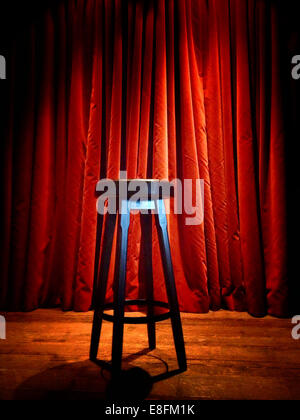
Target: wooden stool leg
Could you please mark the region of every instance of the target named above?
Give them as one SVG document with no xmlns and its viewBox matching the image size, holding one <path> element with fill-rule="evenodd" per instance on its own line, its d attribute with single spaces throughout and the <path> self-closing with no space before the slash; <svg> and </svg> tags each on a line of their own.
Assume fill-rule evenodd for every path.
<svg viewBox="0 0 300 420">
<path fill-rule="evenodd" d="M 112 215 L 108 214 L 104 232 L 104 243 L 100 264 L 100 269 L 98 272 L 99 265 L 98 261 L 100 256 L 100 244 L 97 243 L 96 249 L 95 276 L 95 282 L 94 289 L 95 287 L 94 298 L 94 315 L 92 331 L 90 351 L 90 360 L 96 360 L 98 352 L 102 323 L 103 307 L 105 303 L 105 299 L 108 275 L 114 234 L 116 219 L 116 215 Z"/>
<path fill-rule="evenodd" d="M 99 272 L 100 256 L 101 240 L 104 223 L 104 216 L 99 214 L 97 216 L 97 223 L 96 242 L 95 253 L 94 274 L 93 290 L 92 303 L 92 308 L 96 308 L 96 296 L 98 292 L 98 278 Z"/>
<path fill-rule="evenodd" d="M 114 320 L 113 333 L 112 356 L 112 366 L 113 374 L 117 374 L 121 371 L 123 343 L 124 323 L 124 305 L 125 299 L 126 277 L 127 255 L 128 233 L 130 222 L 130 213 L 128 209 L 128 201 L 124 200 L 122 203 L 122 214 L 119 214 L 118 244 L 116 264 L 117 264 L 116 268 L 115 285 L 116 283 L 114 306 Z"/>
<path fill-rule="evenodd" d="M 167 225 L 167 219 L 165 209 L 164 201 L 161 199 L 156 201 L 158 213 L 156 215 L 156 219 L 158 230 L 160 246 L 163 264 L 167 292 L 170 306 L 172 327 L 179 368 L 183 371 L 187 369 L 186 355 L 181 321 L 176 288 L 173 269 Z"/>
<path fill-rule="evenodd" d="M 152 255 L 152 217 L 151 212 L 149 215 L 141 214 L 141 219 L 142 237 L 145 241 L 146 267 L 146 286 L 147 300 L 152 301 L 154 300 L 153 283 L 153 278 Z M 152 350 L 156 348 L 156 339 L 155 322 L 150 321 L 147 325 L 148 335 L 149 349 Z M 154 309 L 153 305 L 148 305 L 147 313 L 148 317 L 154 317 Z"/>
</svg>

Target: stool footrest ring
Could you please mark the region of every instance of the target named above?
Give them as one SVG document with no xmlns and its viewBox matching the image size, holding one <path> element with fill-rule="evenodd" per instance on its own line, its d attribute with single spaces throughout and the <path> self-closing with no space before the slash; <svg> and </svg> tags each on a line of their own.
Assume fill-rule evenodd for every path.
<svg viewBox="0 0 300 420">
<path fill-rule="evenodd" d="M 160 322 L 171 318 L 171 311 L 165 312 L 167 313 L 156 315 L 150 316 L 134 317 L 130 317 L 124 316 L 123 319 L 124 324 L 147 324 L 150 322 Z M 125 306 L 155 306 L 164 308 L 169 309 L 169 304 L 164 302 L 157 301 L 153 301 L 141 299 L 135 300 L 126 300 L 124 303 Z M 115 318 L 114 315 L 110 315 L 104 312 L 101 315 L 103 319 L 110 322 L 114 322 Z M 116 307 L 114 303 L 108 303 L 103 306 L 103 311 L 108 310 L 112 310 Z"/>
</svg>

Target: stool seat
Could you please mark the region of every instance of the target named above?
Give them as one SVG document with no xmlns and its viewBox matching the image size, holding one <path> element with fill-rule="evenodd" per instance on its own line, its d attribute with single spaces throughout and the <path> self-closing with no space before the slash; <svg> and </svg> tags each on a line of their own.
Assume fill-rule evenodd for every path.
<svg viewBox="0 0 300 420">
<path fill-rule="evenodd" d="M 112 368 L 113 376 L 121 372 L 124 324 L 147 324 L 149 348 L 153 350 L 156 346 L 156 339 L 155 324 L 166 319 L 171 319 L 175 347 L 180 371 L 184 371 L 187 367 L 183 334 L 173 269 L 167 225 L 167 220 L 164 199 L 172 197 L 172 185 L 168 181 L 150 180 L 121 180 L 113 181 L 113 188 L 110 180 L 101 180 L 97 185 L 97 192 L 104 191 L 107 186 L 106 196 L 110 198 L 119 198 L 116 208 L 118 215 L 108 213 L 104 227 L 102 254 L 100 259 L 100 246 L 102 234 L 102 224 L 98 216 L 95 262 L 94 293 L 93 301 L 94 309 L 94 316 L 90 352 L 90 359 L 96 362 L 98 353 L 102 323 L 103 319 L 113 323 Z M 128 235 L 130 221 L 130 213 L 131 209 L 148 211 L 140 213 L 142 237 L 146 238 L 146 285 L 147 299 L 125 300 Z M 168 303 L 155 301 L 153 297 L 152 238 L 152 216 L 155 217 L 163 266 Z M 114 232 L 116 223 L 118 223 L 116 265 L 115 263 L 114 296 L 114 301 L 109 303 L 105 302 L 108 275 L 110 263 Z M 125 306 L 147 306 L 147 315 L 142 317 L 125 317 Z M 155 306 L 169 310 L 166 313 L 155 315 L 154 310 Z M 114 315 L 106 314 L 106 310 L 114 310 Z M 156 211 L 152 214 L 153 205 Z"/>
<path fill-rule="evenodd" d="M 125 198 L 129 198 L 133 197 L 137 193 L 139 193 L 139 199 L 151 199 L 153 200 L 158 198 L 165 199 L 169 198 L 174 196 L 174 189 L 173 184 L 166 180 L 148 179 L 132 179 L 110 180 L 103 179 L 98 182 L 96 190 L 99 192 L 104 190 L 104 188 L 109 186 L 109 184 L 113 183 L 115 188 L 107 191 L 106 196 L 110 198 L 123 196 Z"/>
</svg>

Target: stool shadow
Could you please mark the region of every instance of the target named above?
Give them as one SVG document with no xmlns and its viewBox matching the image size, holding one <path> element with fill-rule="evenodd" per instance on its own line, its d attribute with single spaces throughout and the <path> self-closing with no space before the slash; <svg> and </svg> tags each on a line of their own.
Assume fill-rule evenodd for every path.
<svg viewBox="0 0 300 420">
<path fill-rule="evenodd" d="M 15 391 L 14 396 L 14 400 L 104 400 L 106 397 L 106 392 L 108 381 L 99 373 L 99 369 L 88 360 L 80 362 L 63 364 L 55 367 L 50 368 L 31 377 L 24 381 Z"/>
<path fill-rule="evenodd" d="M 154 383 L 165 380 L 182 372 L 179 370 L 169 371 L 167 363 L 161 359 L 156 358 L 163 363 L 166 371 L 163 373 L 152 377 L 147 371 L 141 368 L 131 366 L 132 362 L 142 356 L 146 355 L 151 351 L 147 349 L 123 358 L 124 365 L 127 369 L 122 371 L 116 380 L 110 380 L 111 363 L 99 360 L 92 362 L 89 360 L 73 363 L 68 363 L 47 369 L 25 380 L 14 392 L 14 400 L 120 400 L 143 400 L 147 398 L 151 392 Z M 99 366 L 101 369 L 99 373 Z"/>
<path fill-rule="evenodd" d="M 110 380 L 107 389 L 107 399 L 116 400 L 145 400 L 151 391 L 154 383 L 156 383 L 168 379 L 184 372 L 182 369 L 175 369 L 169 372 L 169 366 L 164 360 L 156 356 L 151 356 L 160 361 L 165 367 L 165 372 L 154 376 L 152 376 L 144 369 L 137 367 L 132 367 L 127 370 L 122 370 L 115 380 Z M 123 365 L 129 365 L 141 356 L 147 355 L 153 350 L 145 349 L 123 358 Z M 112 368 L 111 363 L 97 359 L 98 360 L 93 361 L 96 365 L 100 367 L 105 371 L 111 372 Z"/>
</svg>

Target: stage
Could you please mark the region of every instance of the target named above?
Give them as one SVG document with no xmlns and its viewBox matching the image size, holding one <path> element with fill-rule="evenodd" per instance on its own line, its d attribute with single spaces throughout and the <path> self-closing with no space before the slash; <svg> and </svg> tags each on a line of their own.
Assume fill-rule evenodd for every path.
<svg viewBox="0 0 300 420">
<path fill-rule="evenodd" d="M 165 321 L 157 325 L 157 349 L 151 352 L 147 352 L 147 340 L 146 327 L 141 325 L 130 325 L 125 328 L 123 369 L 130 369 L 134 367 L 140 367 L 139 375 L 144 371 L 145 389 L 141 391 L 141 381 L 138 389 L 151 400 L 220 399 L 300 399 L 300 342 L 292 338 L 292 324 L 290 319 L 277 319 L 269 317 L 258 319 L 244 313 L 234 313 L 226 311 L 205 314 L 182 314 L 182 318 L 188 362 L 188 369 L 186 373 L 175 374 L 177 367 L 170 322 Z M 63 312 L 58 309 L 51 310 L 39 310 L 29 313 L 5 313 L 7 332 L 7 340 L 0 340 L 0 399 L 45 399 L 49 400 L 66 399 L 105 399 L 110 395 L 109 372 L 96 365 L 88 360 L 90 337 L 92 322 L 92 312 L 85 313 Z M 108 361 L 110 357 L 112 325 L 104 321 L 99 357 Z M 128 386 L 128 398 L 136 399 L 133 383 Z M 147 373 L 156 378 L 153 384 L 149 385 Z M 168 367 L 169 374 L 165 374 Z"/>
</svg>

